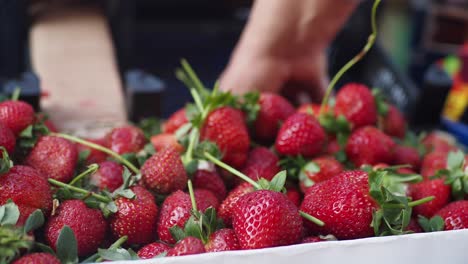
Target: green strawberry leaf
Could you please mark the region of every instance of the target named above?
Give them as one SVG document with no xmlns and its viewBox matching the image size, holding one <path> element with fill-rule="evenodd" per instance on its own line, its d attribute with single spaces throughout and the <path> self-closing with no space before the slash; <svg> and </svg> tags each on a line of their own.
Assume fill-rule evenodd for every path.
<svg viewBox="0 0 468 264">
<path fill-rule="evenodd" d="M 377 88 L 374 88 L 372 91 L 377 109 L 378 114 L 385 117 L 388 113 L 389 109 L 389 105 L 388 104 L 385 100 L 385 98 L 381 91 Z"/>
<path fill-rule="evenodd" d="M 1 176 L 1 175 L 6 173 L 13 167 L 13 163 L 10 159 L 8 153 L 4 147 L 2 146 L 0 146 L 0 150 L 2 155 L 0 159 L 0 178 Z"/>
<path fill-rule="evenodd" d="M 247 114 L 247 123 L 250 127 L 254 123 L 257 118 L 258 112 L 260 111 L 260 107 L 259 103 L 260 93 L 258 92 L 251 92 L 247 93 L 242 97 L 240 105 L 240 109 Z"/>
<path fill-rule="evenodd" d="M 78 258 L 77 241 L 73 231 L 69 226 L 65 225 L 60 232 L 56 243 L 57 255 L 62 264 L 73 264 L 78 263 Z"/>
<path fill-rule="evenodd" d="M 438 215 L 435 216 L 430 219 L 427 218 L 423 216 L 419 215 L 418 218 L 418 222 L 423 230 L 426 232 L 433 232 L 442 231 L 444 230 L 444 226 L 445 224 L 443 218 Z"/>
<path fill-rule="evenodd" d="M 186 236 L 186 235 L 183 229 L 176 225 L 172 227 L 169 230 L 171 234 L 175 241 L 179 241 L 185 238 Z"/>
<path fill-rule="evenodd" d="M 24 226 L 24 231 L 27 233 L 36 229 L 40 227 L 44 224 L 45 220 L 44 215 L 40 209 L 36 209 L 28 218 Z"/>
<path fill-rule="evenodd" d="M 191 160 L 191 161 L 186 164 L 185 163 L 185 168 L 186 172 L 190 175 L 192 175 L 198 170 L 199 160 Z"/>
<path fill-rule="evenodd" d="M 6 204 L 0 206 L 0 226 L 11 225 L 16 225 L 17 222 L 20 216 L 20 212 L 18 207 L 12 200 L 8 200 Z"/>
<path fill-rule="evenodd" d="M 114 249 L 98 249 L 98 255 L 104 260 L 116 261 L 131 260 L 138 260 L 139 258 L 135 252 L 133 250 L 129 249 L 128 250 L 121 248 L 116 248 Z"/>
<path fill-rule="evenodd" d="M 150 141 L 151 136 L 156 135 L 161 133 L 161 124 L 162 124 L 161 120 L 153 117 L 152 118 L 148 118 L 144 119 L 139 122 L 138 126 L 143 132 L 148 141 L 149 139 Z"/>
<path fill-rule="evenodd" d="M 290 179 L 299 179 L 299 177 L 303 169 L 306 165 L 308 161 L 300 155 L 295 157 L 289 156 L 287 156 L 280 160 L 279 163 L 281 169 L 287 171 L 288 177 Z"/>
<path fill-rule="evenodd" d="M 39 122 L 37 123 L 29 126 L 22 131 L 17 139 L 17 149 L 18 147 L 20 153 L 28 153 L 31 148 L 35 145 L 37 141 L 41 136 L 49 134 L 49 129 L 45 126 L 43 122 Z"/>
<path fill-rule="evenodd" d="M 223 156 L 221 151 L 217 145 L 210 141 L 206 140 L 201 142 L 195 147 L 193 154 L 194 159 L 205 159 L 205 153 L 208 153 L 218 159 L 222 159 Z"/>
<path fill-rule="evenodd" d="M 286 181 L 287 175 L 286 171 L 282 170 L 284 171 L 281 171 L 274 176 L 270 183 L 270 187 L 269 189 L 273 191 L 280 192 L 284 190 L 284 186 Z"/>
<path fill-rule="evenodd" d="M 462 151 L 459 151 L 455 152 L 449 152 L 447 159 L 447 169 L 450 170 L 454 170 L 460 168 L 464 163 L 464 155 Z"/>
<path fill-rule="evenodd" d="M 184 230 L 186 236 L 190 236 L 198 238 L 202 240 L 203 242 L 204 238 L 203 231 L 201 225 L 200 225 L 202 221 L 200 220 L 196 220 L 194 216 L 192 215 L 188 220 L 185 225 Z"/>
<path fill-rule="evenodd" d="M 56 254 L 52 248 L 47 245 L 44 244 L 36 241 L 34 244 L 35 248 L 36 246 L 37 248 L 40 252 L 43 252 L 51 254 L 55 256 L 56 256 Z"/>
</svg>

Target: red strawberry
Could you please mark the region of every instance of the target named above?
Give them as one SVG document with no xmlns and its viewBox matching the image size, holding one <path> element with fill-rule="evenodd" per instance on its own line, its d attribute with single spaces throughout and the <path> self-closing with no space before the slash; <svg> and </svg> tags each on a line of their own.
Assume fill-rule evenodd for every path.
<svg viewBox="0 0 468 264">
<path fill-rule="evenodd" d="M 336 95 L 335 109 L 336 115 L 344 115 L 348 121 L 352 124 L 352 128 L 355 129 L 361 127 L 375 124 L 377 120 L 377 111 L 374 97 L 368 87 L 362 84 L 350 83 L 341 88 Z"/>
<path fill-rule="evenodd" d="M 158 208 L 152 195 L 149 191 L 140 186 L 134 186 L 130 188 L 135 194 L 137 198 L 133 199 L 129 199 L 124 197 L 119 197 L 115 202 L 118 208 L 118 212 L 111 217 L 110 223 L 111 231 L 115 237 L 128 236 L 127 244 L 146 244 L 155 240 L 156 236 L 156 225 L 158 212 Z"/>
<path fill-rule="evenodd" d="M 344 170 L 343 166 L 334 157 L 328 156 L 323 156 L 313 159 L 312 159 L 311 163 L 306 164 L 302 169 L 299 176 L 300 182 L 300 186 L 301 190 L 305 193 L 307 189 L 313 185 L 313 184 L 327 180 L 337 175 Z"/>
<path fill-rule="evenodd" d="M 14 151 L 16 143 L 16 139 L 15 136 L 9 127 L 0 122 L 0 146 L 4 147 L 9 154 L 12 154 Z M 0 154 L 0 158 L 2 155 L 3 154 Z"/>
<path fill-rule="evenodd" d="M 393 151 L 395 144 L 392 139 L 381 131 L 374 127 L 366 126 L 367 127 L 362 127 L 354 131 L 349 138 L 345 148 L 348 159 L 352 161 L 356 167 L 366 164 L 373 165 L 379 163 L 391 163 L 393 159 Z"/>
<path fill-rule="evenodd" d="M 48 117 L 48 116 L 42 113 L 37 113 L 36 116 L 35 123 L 38 124 L 42 123 L 43 124 L 48 128 L 50 132 L 52 132 L 57 133 L 58 131 L 57 127 L 55 125 Z"/>
<path fill-rule="evenodd" d="M 315 116 L 316 117 L 318 117 L 320 114 L 321 105 L 319 104 L 309 103 L 311 104 L 304 104 L 300 106 L 297 110 L 297 112 L 302 113 L 311 114 Z M 330 111 L 329 107 L 327 106 L 325 106 L 324 112 L 326 113 Z"/>
<path fill-rule="evenodd" d="M 316 118 L 310 115 L 302 113 L 295 113 L 286 120 L 281 127 L 276 138 L 275 147 L 278 152 L 283 155 L 290 155 L 294 156 L 298 155 L 302 155 L 306 157 L 310 157 L 319 154 L 322 150 L 326 141 L 326 135 Z"/>
<path fill-rule="evenodd" d="M 85 256 L 94 253 L 105 239 L 107 224 L 101 212 L 97 209 L 88 208 L 82 200 L 68 200 L 61 203 L 56 212 L 48 221 L 45 228 L 45 237 L 48 244 L 50 246 L 55 250 L 58 237 L 62 228 L 66 225 L 72 229 L 76 238 L 78 246 L 78 256 Z"/>
<path fill-rule="evenodd" d="M 152 243 L 147 245 L 141 248 L 137 253 L 138 257 L 142 259 L 150 259 L 155 257 L 165 252 L 168 252 L 171 248 L 171 247 L 163 243 L 159 242 L 154 242 Z"/>
<path fill-rule="evenodd" d="M 299 207 L 301 203 L 302 199 L 302 196 L 298 189 L 294 186 L 291 185 L 286 187 L 286 195 L 291 202 L 297 207 Z"/>
<path fill-rule="evenodd" d="M 164 123 L 163 128 L 163 132 L 166 133 L 172 133 L 176 132 L 179 128 L 188 122 L 185 111 L 185 107 L 177 111 L 170 116 L 168 120 Z"/>
<path fill-rule="evenodd" d="M 260 94 L 259 104 L 260 108 L 256 119 L 254 125 L 255 137 L 259 140 L 265 142 L 270 142 L 274 140 L 279 129 L 281 123 L 287 118 L 295 112 L 294 107 L 283 97 L 279 95 L 271 93 L 265 92 Z"/>
<path fill-rule="evenodd" d="M 168 251 L 167 256 L 178 256 L 191 255 L 205 253 L 205 248 L 201 240 L 197 238 L 193 237 L 186 237 L 177 243 L 173 248 Z"/>
<path fill-rule="evenodd" d="M 18 165 L 13 167 L 5 174 L 0 174 L 0 205 L 5 204 L 10 198 L 19 207 L 20 213 L 20 217 L 17 225 L 23 225 L 32 212 L 37 209 L 41 209 L 47 217 L 52 208 L 52 193 L 49 185 L 45 177 L 36 170 L 30 167 Z"/>
<path fill-rule="evenodd" d="M 257 147 L 252 149 L 249 153 L 247 161 L 244 168 L 243 168 L 242 172 L 251 178 L 255 180 L 262 178 L 269 180 L 271 180 L 280 170 L 278 157 L 271 151 L 264 147 Z"/>
<path fill-rule="evenodd" d="M 239 198 L 246 194 L 254 191 L 254 190 L 253 186 L 249 183 L 245 182 L 239 185 L 230 192 L 229 193 L 225 200 L 223 201 L 219 207 L 218 213 L 218 217 L 221 218 L 226 226 L 231 226 L 232 222 L 232 217 L 233 211 L 236 206 L 237 201 L 238 202 Z"/>
<path fill-rule="evenodd" d="M 422 140 L 422 144 L 425 146 L 427 153 L 435 151 L 436 152 L 446 152 L 455 151 L 458 149 L 455 145 L 455 139 L 447 134 L 440 132 L 433 132 L 429 134 Z"/>
<path fill-rule="evenodd" d="M 206 251 L 209 252 L 217 252 L 224 251 L 239 250 L 240 248 L 238 240 L 236 235 L 233 229 L 223 228 L 225 229 L 222 229 L 218 230 L 210 235 L 208 242 L 205 246 Z"/>
<path fill-rule="evenodd" d="M 223 154 L 223 161 L 236 168 L 240 168 L 246 163 L 250 141 L 249 136 L 242 112 L 239 110 L 229 107 L 221 107 L 211 112 L 206 119 L 201 131 L 201 140 L 208 140 L 217 144 Z"/>
<path fill-rule="evenodd" d="M 193 178 L 193 184 L 194 188 L 201 189 L 205 189 L 210 191 L 218 197 L 218 201 L 222 201 L 226 197 L 227 193 L 226 187 L 222 179 L 216 171 L 203 170 L 199 169 L 194 173 Z"/>
<path fill-rule="evenodd" d="M 422 233 L 423 231 L 423 230 L 416 219 L 414 218 L 412 218 L 409 223 L 406 229 L 407 231 L 411 231 L 415 233 Z"/>
<path fill-rule="evenodd" d="M 309 243 L 313 243 L 327 241 L 327 240 L 322 238 L 319 236 L 308 236 L 310 237 L 303 238 L 302 242 L 300 243 L 302 244 Z"/>
<path fill-rule="evenodd" d="M 152 136 L 150 140 L 153 146 L 156 151 L 160 151 L 168 147 L 171 147 L 175 149 L 179 152 L 182 153 L 184 150 L 182 145 L 178 143 L 178 142 L 174 134 L 166 133 L 156 135 Z"/>
<path fill-rule="evenodd" d="M 332 155 L 334 155 L 341 150 L 341 148 L 336 138 L 332 139 L 331 139 L 326 146 L 325 150 L 325 154 Z"/>
<path fill-rule="evenodd" d="M 31 151 L 26 159 L 26 163 L 39 171 L 43 175 L 49 178 L 52 178 L 62 182 L 69 182 L 72 178 L 78 158 L 78 153 L 76 145 L 65 139 L 53 136 L 44 136 L 39 139 Z"/>
<path fill-rule="evenodd" d="M 107 158 L 107 154 L 98 150 L 89 147 L 84 145 L 78 144 L 76 144 L 79 153 L 80 152 L 87 150 L 89 151 L 89 155 L 86 159 L 86 163 L 88 164 L 99 163 L 105 161 Z M 106 142 L 105 139 L 85 139 L 85 140 L 98 145 L 102 146 L 106 146 Z"/>
<path fill-rule="evenodd" d="M 468 200 L 461 200 L 450 203 L 437 212 L 436 215 L 440 216 L 444 219 L 445 225 L 444 230 L 448 230 L 467 229 L 468 227 Z"/>
<path fill-rule="evenodd" d="M 172 244 L 176 242 L 175 241 L 170 232 L 170 228 L 176 225 L 182 228 L 184 228 L 186 221 L 190 218 L 191 214 L 192 206 L 189 194 L 179 191 L 175 191 L 166 198 L 162 205 L 157 225 L 157 229 L 158 235 L 161 241 Z M 205 190 L 194 190 L 195 198 L 198 210 L 203 211 L 210 207 L 217 208 L 219 204 L 215 195 L 209 191 Z"/>
<path fill-rule="evenodd" d="M 420 215 L 424 216 L 428 218 L 432 217 L 436 212 L 449 203 L 451 194 L 451 188 L 449 185 L 445 185 L 443 179 L 434 179 L 410 185 L 409 190 L 409 195 L 415 200 L 421 199 L 430 196 L 435 196 L 434 200 L 418 206 L 414 207 L 414 211 L 415 215 Z"/>
<path fill-rule="evenodd" d="M 59 259 L 53 255 L 48 253 L 33 253 L 24 256 L 20 258 L 13 262 L 13 264 L 59 264 L 61 263 Z"/>
<path fill-rule="evenodd" d="M 410 168 L 418 172 L 421 164 L 421 159 L 419 153 L 415 148 L 407 146 L 397 145 L 394 149 L 394 156 L 393 163 L 391 164 L 397 165 L 401 165 L 408 164 L 412 166 Z"/>
<path fill-rule="evenodd" d="M 0 103 L 0 122 L 4 123 L 8 127 L 10 128 L 15 135 L 19 135 L 21 131 L 30 125 L 34 123 L 35 119 L 34 111 L 31 105 L 25 102 L 21 101 L 15 101 L 9 100 Z"/>
<path fill-rule="evenodd" d="M 106 135 L 106 144 L 110 149 L 119 154 L 130 153 L 135 153 L 140 151 L 144 146 L 146 141 L 145 136 L 142 130 L 136 127 L 132 126 L 124 126 L 122 127 L 114 128 L 110 133 Z"/>
<path fill-rule="evenodd" d="M 183 164 L 179 152 L 173 148 L 168 148 L 156 153 L 144 163 L 141 169 L 142 180 L 145 186 L 149 189 L 160 194 L 168 194 L 177 190 L 181 190 L 185 189 L 188 178 Z"/>
<path fill-rule="evenodd" d="M 98 164 L 99 168 L 95 173 L 90 176 L 90 181 L 93 185 L 98 187 L 101 190 L 107 189 L 111 192 L 115 191 L 118 188 L 123 184 L 123 177 L 122 177 L 124 169 L 122 165 L 118 163 L 111 161 L 105 161 Z"/>
<path fill-rule="evenodd" d="M 387 135 L 400 138 L 404 138 L 406 133 L 406 130 L 407 126 L 406 121 L 403 115 L 395 106 L 391 105 L 389 105 L 389 107 L 388 111 L 386 115 L 383 119 L 383 130 Z"/>
<path fill-rule="evenodd" d="M 296 206 L 282 193 L 268 190 L 261 190 L 246 194 L 239 199 L 233 212 L 233 227 L 242 249 L 253 249 L 270 247 L 293 244 L 299 242 L 303 230 L 302 219 Z"/>
<path fill-rule="evenodd" d="M 435 175 L 438 170 L 446 168 L 447 154 L 446 152 L 431 152 L 425 156 L 422 162 L 421 169 L 421 174 L 426 180 L 430 177 Z"/>
</svg>

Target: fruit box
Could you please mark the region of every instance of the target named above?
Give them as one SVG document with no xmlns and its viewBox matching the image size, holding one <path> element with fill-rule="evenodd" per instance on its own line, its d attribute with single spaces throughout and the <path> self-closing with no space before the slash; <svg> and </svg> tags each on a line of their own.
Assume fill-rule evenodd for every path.
<svg viewBox="0 0 468 264">
<path fill-rule="evenodd" d="M 232 251 L 177 257 L 144 260 L 113 262 L 117 264 L 131 263 L 144 264 L 148 263 L 161 264 L 212 264 L 223 263 L 262 264 L 291 263 L 298 264 L 305 263 L 323 264 L 340 263 L 378 264 L 430 263 L 468 263 L 468 229 L 429 233 L 423 233 L 386 237 L 377 237 L 344 241 L 333 241 L 254 250 Z"/>
</svg>

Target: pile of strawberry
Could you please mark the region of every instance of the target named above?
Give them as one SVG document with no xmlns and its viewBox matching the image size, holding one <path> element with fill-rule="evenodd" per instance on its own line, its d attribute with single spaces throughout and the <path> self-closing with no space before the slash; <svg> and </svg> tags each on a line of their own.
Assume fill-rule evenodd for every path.
<svg viewBox="0 0 468 264">
<path fill-rule="evenodd" d="M 239 96 L 205 88 L 187 64 L 183 62 L 183 68 L 176 75 L 189 87 L 195 102 L 176 112 L 163 125 L 153 120 L 146 120 L 139 126 L 130 125 L 115 128 L 101 139 L 83 139 L 60 133 L 28 104 L 17 100 L 7 100 L 0 103 L 0 263 L 72 263 L 176 256 L 221 251 L 263 248 L 306 243 L 468 228 L 468 176 L 465 155 L 452 141 L 437 133 L 417 137 L 408 130 L 405 119 L 398 109 L 385 101 L 378 92 L 372 92 L 363 84 L 351 83 L 342 87 L 333 99 L 320 105 L 308 104 L 297 108 L 278 94 L 256 93 Z"/>
</svg>

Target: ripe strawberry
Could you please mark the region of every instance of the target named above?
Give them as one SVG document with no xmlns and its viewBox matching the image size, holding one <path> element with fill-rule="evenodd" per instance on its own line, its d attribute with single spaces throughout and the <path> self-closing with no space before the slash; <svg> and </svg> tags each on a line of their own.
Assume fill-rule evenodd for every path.
<svg viewBox="0 0 468 264">
<path fill-rule="evenodd" d="M 177 190 L 181 190 L 185 189 L 188 178 L 185 169 L 178 151 L 173 148 L 166 148 L 161 151 L 156 153 L 147 160 L 146 160 L 141 169 L 142 180 L 145 186 L 149 189 L 160 194 L 168 194 Z"/>
<path fill-rule="evenodd" d="M 269 180 L 271 180 L 280 170 L 278 157 L 271 151 L 264 147 L 257 147 L 252 149 L 249 153 L 247 161 L 244 168 L 243 168 L 242 172 L 251 178 L 255 180 L 262 178 Z"/>
<path fill-rule="evenodd" d="M 236 235 L 233 229 L 224 228 L 219 230 L 218 230 L 210 235 L 208 243 L 205 246 L 206 252 L 217 252 L 224 251 L 239 250 L 240 248 L 238 240 Z"/>
<path fill-rule="evenodd" d="M 426 179 L 430 178 L 428 177 L 434 176 L 437 171 L 441 169 L 446 169 L 447 153 L 445 152 L 431 152 L 425 156 L 422 162 L 421 169 L 421 175 Z"/>
<path fill-rule="evenodd" d="M 86 164 L 90 164 L 104 162 L 107 158 L 107 154 L 98 150 L 89 147 L 84 145 L 78 144 L 76 144 L 79 153 L 83 151 L 88 150 L 89 151 L 89 155 L 86 159 Z M 107 140 L 98 138 L 96 139 L 86 139 L 86 141 L 97 144 L 101 146 L 106 146 L 106 141 Z"/>
<path fill-rule="evenodd" d="M 191 215 L 192 206 L 189 194 L 179 191 L 175 191 L 166 198 L 162 205 L 157 225 L 157 232 L 161 241 L 171 244 L 176 243 L 170 232 L 170 228 L 176 225 L 184 229 L 185 224 Z M 217 208 L 219 203 L 215 195 L 209 191 L 205 190 L 195 190 L 195 198 L 198 210 L 203 211 L 210 207 Z"/>
<path fill-rule="evenodd" d="M 381 131 L 374 127 L 366 126 L 367 127 L 362 127 L 354 131 L 349 138 L 345 148 L 348 159 L 352 161 L 356 167 L 366 164 L 373 165 L 379 163 L 391 163 L 393 159 L 393 151 L 395 144 L 392 139 Z"/>
<path fill-rule="evenodd" d="M 448 230 L 467 229 L 468 227 L 468 200 L 461 200 L 450 203 L 437 212 L 436 215 L 440 216 L 444 219 L 445 225 L 444 230 Z"/>
<path fill-rule="evenodd" d="M 416 219 L 412 217 L 406 229 L 408 231 L 412 231 L 414 233 L 422 233 L 423 231 L 423 230 Z"/>
<path fill-rule="evenodd" d="M 355 129 L 361 127 L 375 124 L 377 120 L 377 111 L 374 97 L 368 87 L 362 84 L 350 83 L 341 88 L 336 95 L 335 109 L 336 115 L 344 115 L 348 121 L 352 124 L 352 128 Z"/>
<path fill-rule="evenodd" d="M 303 193 L 305 193 L 307 189 L 316 183 L 324 181 L 329 179 L 337 175 L 344 170 L 343 165 L 333 157 L 329 156 L 322 156 L 314 159 L 303 167 L 299 175 L 300 187 Z"/>
<path fill-rule="evenodd" d="M 106 135 L 106 144 L 110 149 L 119 154 L 130 153 L 135 153 L 140 151 L 144 146 L 146 141 L 145 136 L 142 130 L 136 127 L 132 126 L 124 126 L 122 127 L 114 128 L 110 133 Z"/>
<path fill-rule="evenodd" d="M 201 189 L 205 189 L 211 191 L 218 199 L 218 201 L 222 201 L 226 197 L 227 193 L 226 187 L 223 181 L 216 171 L 212 171 L 199 169 L 194 173 L 193 178 L 193 184 L 194 188 Z"/>
<path fill-rule="evenodd" d="M 113 192 L 123 184 L 123 178 L 122 176 L 124 169 L 122 165 L 118 163 L 111 161 L 105 161 L 98 164 L 99 168 L 95 173 L 91 175 L 90 180 L 91 184 L 98 187 L 101 190 L 107 189 L 108 191 Z"/>
<path fill-rule="evenodd" d="M 327 241 L 327 240 L 322 238 L 319 236 L 311 236 L 303 238 L 301 244 L 309 243 L 313 243 Z"/>
<path fill-rule="evenodd" d="M 240 168 L 246 163 L 250 141 L 249 136 L 242 112 L 239 110 L 229 107 L 221 107 L 211 112 L 206 119 L 201 131 L 201 140 L 208 140 L 216 143 L 223 154 L 223 161 L 236 168 Z"/>
<path fill-rule="evenodd" d="M 383 119 L 383 132 L 390 136 L 400 138 L 404 138 L 406 133 L 406 130 L 407 126 L 406 121 L 403 115 L 395 106 L 391 105 L 389 105 L 389 107 L 388 111 L 386 115 Z"/>
<path fill-rule="evenodd" d="M 177 111 L 171 115 L 167 121 L 163 124 L 163 129 L 162 129 L 164 133 L 172 133 L 176 132 L 179 128 L 188 122 L 185 111 L 185 107 Z"/>
<path fill-rule="evenodd" d="M 20 258 L 13 262 L 13 264 L 59 264 L 61 263 L 59 259 L 53 255 L 48 253 L 32 253 L 24 256 Z"/>
<path fill-rule="evenodd" d="M 300 240 L 303 230 L 302 219 L 296 206 L 282 193 L 268 190 L 261 190 L 246 194 L 239 199 L 233 212 L 233 227 L 242 249 L 253 249 L 294 244 Z"/>
<path fill-rule="evenodd" d="M 253 186 L 249 183 L 248 182 L 244 182 L 239 185 L 230 192 L 229 193 L 225 200 L 223 201 L 219 207 L 218 214 L 219 218 L 221 218 L 226 226 L 228 226 L 228 227 L 232 225 L 232 219 L 233 211 L 236 206 L 237 201 L 238 202 L 239 198 L 248 193 L 250 193 L 254 191 L 254 190 Z"/>
<path fill-rule="evenodd" d="M 171 247 L 163 243 L 159 242 L 154 242 L 152 243 L 147 245 L 141 248 L 137 253 L 138 257 L 142 259 L 150 259 L 155 257 L 165 252 L 168 252 L 171 248 Z"/>
<path fill-rule="evenodd" d="M 455 151 L 458 149 L 455 145 L 455 139 L 447 134 L 439 132 L 433 132 L 429 134 L 422 140 L 422 144 L 425 146 L 427 153 L 435 151 L 436 152 L 446 152 Z"/>
<path fill-rule="evenodd" d="M 428 218 L 432 217 L 436 212 L 449 203 L 451 194 L 451 189 L 449 185 L 445 185 L 443 179 L 436 179 L 432 180 L 429 180 L 414 184 L 409 186 L 409 195 L 415 200 L 421 199 L 428 196 L 433 196 L 436 198 L 431 201 L 421 205 L 414 207 L 414 211 L 415 215 L 420 215 L 424 216 Z"/>
<path fill-rule="evenodd" d="M 31 151 L 26 159 L 26 163 L 40 172 L 46 177 L 55 179 L 62 182 L 69 182 L 72 178 L 78 158 L 78 153 L 76 145 L 65 139 L 53 136 L 44 136 L 39 139 Z"/>
<path fill-rule="evenodd" d="M 119 197 L 115 202 L 119 210 L 110 218 L 110 227 L 113 234 L 116 237 L 128 236 L 127 244 L 146 244 L 155 240 L 156 236 L 156 225 L 158 212 L 158 208 L 152 195 L 149 191 L 140 186 L 134 186 L 130 188 L 135 194 L 137 198 L 133 199 L 129 199 L 124 197 Z"/>
<path fill-rule="evenodd" d="M 10 155 L 11 154 L 14 152 L 14 151 L 16 143 L 16 139 L 15 136 L 9 127 L 0 122 L 0 146 L 4 147 Z M 0 154 L 0 158 L 2 155 L 3 154 Z"/>
<path fill-rule="evenodd" d="M 162 150 L 168 147 L 171 147 L 175 149 L 179 152 L 182 153 L 184 150 L 182 145 L 178 143 L 178 142 L 174 134 L 166 133 L 156 135 L 152 136 L 150 140 L 154 148 L 157 152 Z"/>
<path fill-rule="evenodd" d="M 21 131 L 30 125 L 34 123 L 35 119 L 34 111 L 31 105 L 25 102 L 21 101 L 15 101 L 9 100 L 0 103 L 0 122 L 4 123 L 8 127 L 10 128 L 15 135 L 19 135 Z"/>
<path fill-rule="evenodd" d="M 197 238 L 193 237 L 187 237 L 177 243 L 173 248 L 168 251 L 167 256 L 178 256 L 191 255 L 205 253 L 205 248 L 201 240 Z"/>
<path fill-rule="evenodd" d="M 5 204 L 10 199 L 19 207 L 20 213 L 20 217 L 17 225 L 23 225 L 31 213 L 37 209 L 41 209 L 46 216 L 48 216 L 52 208 L 52 193 L 46 178 L 33 168 L 26 166 L 17 165 L 12 167 L 6 174 L 0 174 L 0 205 Z"/>
<path fill-rule="evenodd" d="M 49 246 L 56 250 L 56 243 L 61 230 L 65 225 L 69 226 L 73 231 L 77 241 L 79 256 L 85 256 L 94 253 L 105 239 L 107 224 L 101 212 L 97 209 L 88 208 L 82 200 L 66 200 L 60 204 L 55 214 L 47 221 L 45 229 L 45 238 Z"/>
<path fill-rule="evenodd" d="M 421 163 L 421 159 L 419 153 L 415 148 L 407 146 L 400 145 L 396 145 L 394 149 L 394 156 L 393 163 L 391 164 L 398 165 L 402 165 L 406 164 L 411 165 L 411 169 L 416 171 L 420 171 L 419 170 Z"/>
<path fill-rule="evenodd" d="M 310 115 L 302 113 L 295 113 L 286 120 L 281 127 L 276 138 L 275 147 L 278 152 L 283 155 L 293 155 L 291 156 L 301 155 L 306 157 L 310 157 L 319 154 L 322 150 L 326 141 L 326 135 L 316 118 Z"/>
<path fill-rule="evenodd" d="M 336 138 L 328 140 L 330 141 L 326 145 L 326 147 L 324 153 L 330 155 L 334 155 L 341 150 L 341 148 Z"/>
<path fill-rule="evenodd" d="M 301 203 L 302 199 L 302 196 L 298 189 L 294 186 L 291 185 L 286 187 L 286 195 L 291 202 L 297 207 L 299 207 Z"/>
<path fill-rule="evenodd" d="M 255 137 L 259 140 L 263 142 L 270 142 L 274 140 L 279 129 L 281 123 L 294 113 L 295 111 L 294 107 L 283 97 L 279 95 L 271 93 L 265 92 L 260 94 L 260 98 L 258 102 L 260 108 L 258 112 L 257 118 L 254 123 Z"/>
</svg>

